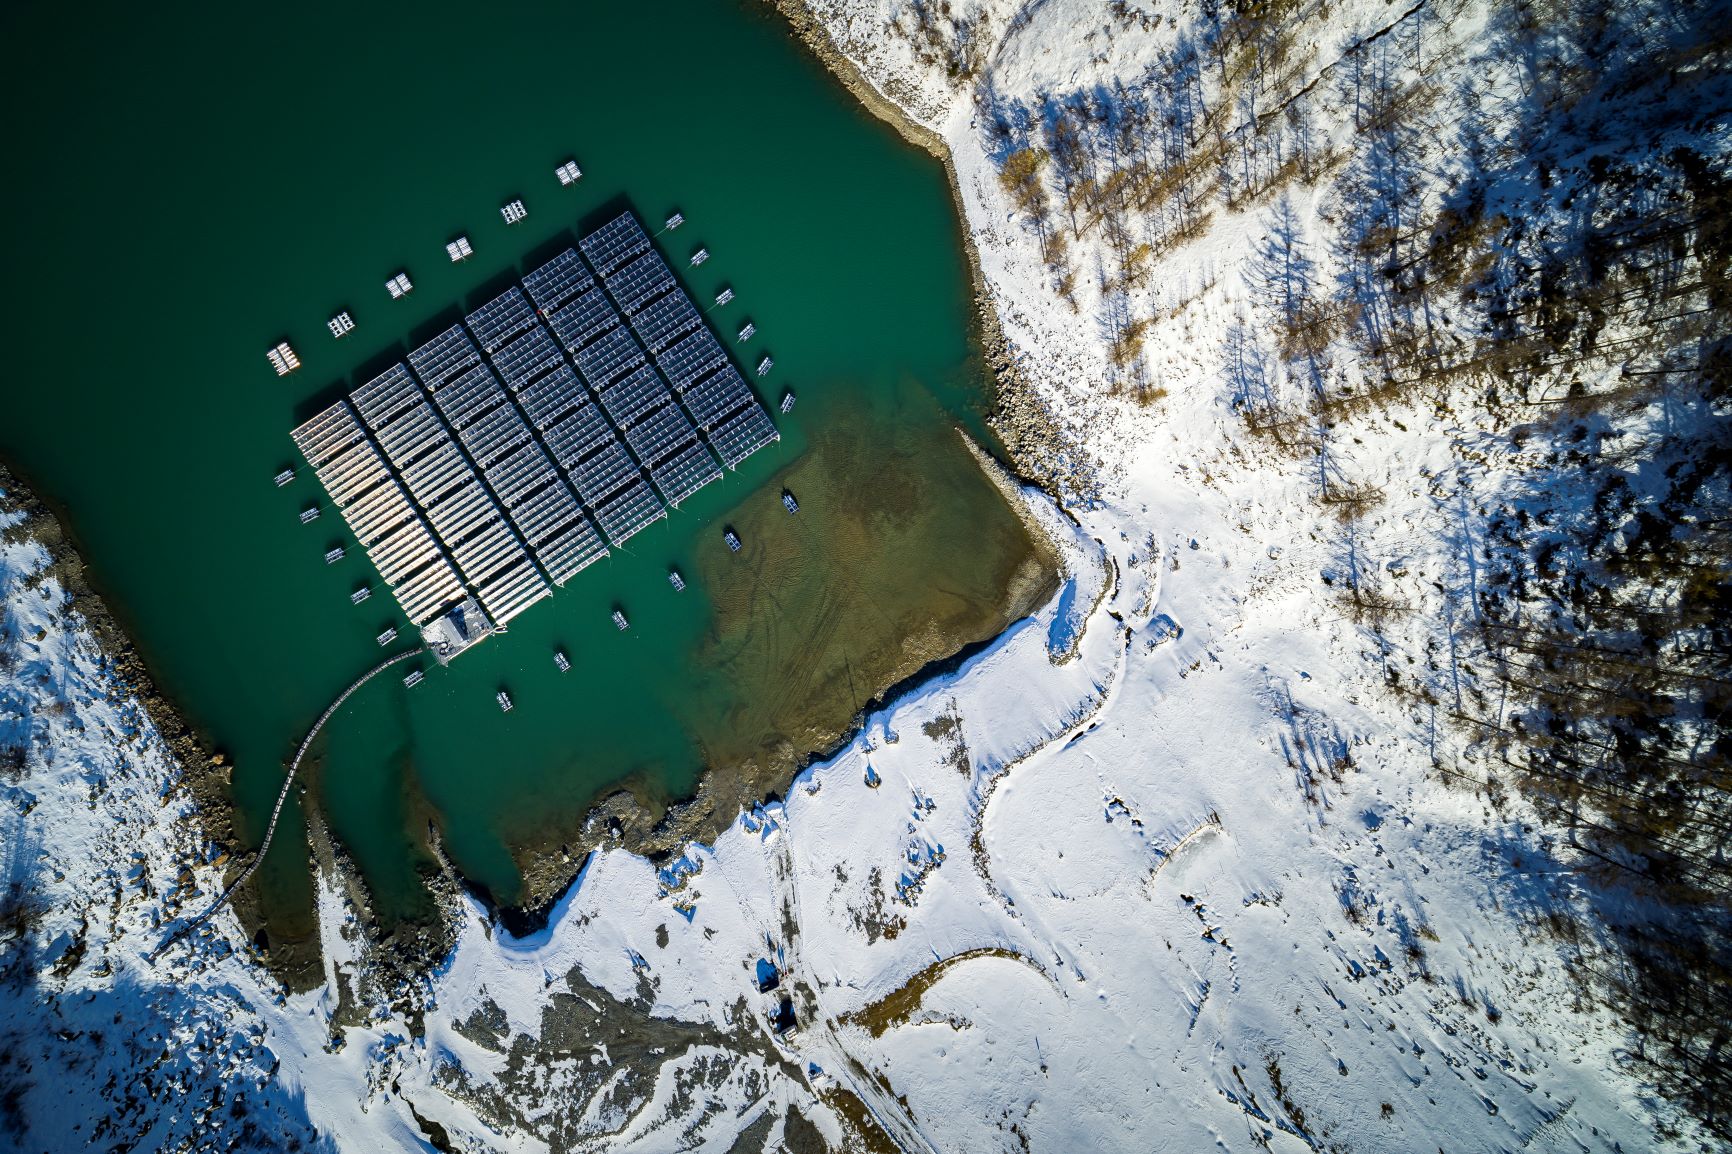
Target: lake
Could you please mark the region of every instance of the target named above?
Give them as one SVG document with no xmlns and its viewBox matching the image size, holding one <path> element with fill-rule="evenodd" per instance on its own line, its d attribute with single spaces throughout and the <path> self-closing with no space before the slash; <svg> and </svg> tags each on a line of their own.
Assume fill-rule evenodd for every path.
<svg viewBox="0 0 1732 1154">
<path fill-rule="evenodd" d="M 348 591 L 376 575 L 335 514 L 303 527 L 295 514 L 322 492 L 287 436 L 295 422 L 476 304 L 603 210 L 630 205 L 651 226 L 677 208 L 688 222 L 662 248 L 700 303 L 731 285 L 736 300 L 715 315 L 725 342 L 748 319 L 777 367 L 759 386 L 783 438 L 477 647 L 411 690 L 383 675 L 354 697 L 320 737 L 310 785 L 386 920 L 426 917 L 427 820 L 459 868 L 506 902 L 520 898 L 523 858 L 573 837 L 593 800 L 621 783 L 664 803 L 688 793 L 708 766 L 773 791 L 799 759 L 834 741 L 860 706 L 924 662 L 995 634 L 1051 582 L 1048 561 L 963 448 L 957 426 L 983 439 L 984 380 L 970 335 L 965 257 L 941 167 L 863 111 L 769 12 L 726 4 L 481 6 L 435 3 L 403 8 L 316 4 L 274 10 L 10 6 L 2 19 L 14 54 L 2 84 L 14 122 L 5 329 L 13 360 L 1 388 L 0 453 L 66 515 L 96 584 L 186 718 L 232 758 L 241 835 L 257 843 L 293 746 L 329 701 L 382 654 L 373 637 L 389 622 L 414 636 L 388 596 L 351 607 Z M 292 808 L 258 880 L 273 941 L 306 937 L 311 894 L 300 814 Z M 292 342 L 304 367 L 279 380 L 263 355 L 280 338 Z M 323 322 L 345 308 L 358 329 L 338 343 Z M 383 281 L 406 268 L 415 292 L 393 302 Z M 468 235 L 475 257 L 452 265 L 444 243 Z M 552 170 L 571 156 L 585 176 L 563 189 Z M 521 196 L 530 217 L 507 227 L 498 207 Z M 731 555 L 719 539 L 723 523 L 739 527 L 747 548 Z M 682 258 L 699 243 L 713 255 L 695 271 Z M 799 395 L 792 414 L 773 413 L 785 387 Z M 801 499 L 797 518 L 780 506 L 784 484 Z M 271 476 L 292 463 L 300 476 L 280 490 Z M 508 716 L 493 701 L 503 685 L 517 702 Z M 632 619 L 624 634 L 609 619 L 616 602 Z M 327 567 L 324 550 L 340 542 L 349 557 Z M 670 564 L 688 577 L 683 594 L 666 581 Z"/>
</svg>

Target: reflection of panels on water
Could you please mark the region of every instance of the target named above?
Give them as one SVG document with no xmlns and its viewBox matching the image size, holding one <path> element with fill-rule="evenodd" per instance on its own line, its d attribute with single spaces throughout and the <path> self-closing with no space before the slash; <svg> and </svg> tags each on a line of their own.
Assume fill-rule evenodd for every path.
<svg viewBox="0 0 1732 1154">
<path fill-rule="evenodd" d="M 633 215 L 627 210 L 582 239 L 579 244 L 584 256 L 600 275 L 605 277 L 651 247 L 649 239 Z"/>
<path fill-rule="evenodd" d="M 478 364 L 448 381 L 433 394 L 435 403 L 442 414 L 454 429 L 460 430 L 506 400 L 505 395 L 492 371 L 486 365 Z"/>
<path fill-rule="evenodd" d="M 610 541 L 618 546 L 650 524 L 666 516 L 666 511 L 649 485 L 639 475 L 634 481 L 595 508 L 596 517 Z"/>
<path fill-rule="evenodd" d="M 625 328 L 615 328 L 604 334 L 592 343 L 575 351 L 574 358 L 583 377 L 592 389 L 599 390 L 620 376 L 646 362 L 643 352 Z"/>
<path fill-rule="evenodd" d="M 675 343 L 657 357 L 657 364 L 676 389 L 684 390 L 703 377 L 729 364 L 726 352 L 708 328 L 700 327 Z"/>
<path fill-rule="evenodd" d="M 573 351 L 592 341 L 606 331 L 620 326 L 621 320 L 617 311 L 604 293 L 592 288 L 558 309 L 547 314 L 547 322 L 562 345 L 569 351 Z"/>
<path fill-rule="evenodd" d="M 496 462 L 530 440 L 530 430 L 513 406 L 502 403 L 459 431 L 459 437 L 464 447 L 484 473 Z"/>
<path fill-rule="evenodd" d="M 570 366 L 562 363 L 558 368 L 529 385 L 513 392 L 536 428 L 543 431 L 559 421 L 575 407 L 588 403 L 588 394 Z"/>
<path fill-rule="evenodd" d="M 646 347 L 654 353 L 662 352 L 702 324 L 701 316 L 685 292 L 672 292 L 660 297 L 647 305 L 631 322 Z"/>
<path fill-rule="evenodd" d="M 665 261 L 653 249 L 644 253 L 605 277 L 606 288 L 627 317 L 633 317 L 652 301 L 675 287 L 675 280 Z"/>
<path fill-rule="evenodd" d="M 376 430 L 422 397 L 421 388 L 400 362 L 351 392 L 351 399 L 370 429 Z"/>
<path fill-rule="evenodd" d="M 479 361 L 480 353 L 461 324 L 454 324 L 410 353 L 408 359 L 417 377 L 431 390 L 438 390 L 446 381 Z"/>
<path fill-rule="evenodd" d="M 536 326 L 535 311 L 521 288 L 514 286 L 466 316 L 465 323 L 484 352 L 491 354 L 519 335 Z"/>
<path fill-rule="evenodd" d="M 555 366 L 565 362 L 558 346 L 541 326 L 535 325 L 492 354 L 491 359 L 500 376 L 513 388 L 525 386 Z"/>
<path fill-rule="evenodd" d="M 544 437 L 557 462 L 563 467 L 568 468 L 585 454 L 602 445 L 617 440 L 617 435 L 593 403 L 584 398 L 577 408 L 545 430 Z"/>
<path fill-rule="evenodd" d="M 315 469 L 357 441 L 364 438 L 364 433 L 347 400 L 340 400 L 294 429 L 290 435 L 303 455 Z"/>
<path fill-rule="evenodd" d="M 722 472 L 711 453 L 694 438 L 690 443 L 679 449 L 659 463 L 651 467 L 652 478 L 665 499 L 671 506 L 677 507 L 694 492 L 722 476 Z"/>
<path fill-rule="evenodd" d="M 660 378 L 645 364 L 599 393 L 601 404 L 614 424 L 623 430 L 640 419 L 651 409 L 671 400 L 671 395 Z"/>
<path fill-rule="evenodd" d="M 709 441 L 728 468 L 735 468 L 754 452 L 779 440 L 780 436 L 761 405 L 754 403 L 725 420 L 708 434 Z"/>
<path fill-rule="evenodd" d="M 520 553 L 521 560 L 497 572 L 486 580 L 476 585 L 477 594 L 488 615 L 496 625 L 502 625 L 521 613 L 536 601 L 549 595 L 551 590 L 528 558 Z"/>
<path fill-rule="evenodd" d="M 619 441 L 615 438 L 569 467 L 574 484 L 586 504 L 595 509 L 609 496 L 632 480 L 640 477 L 637 464 Z"/>
<path fill-rule="evenodd" d="M 523 279 L 523 285 L 536 306 L 545 314 L 561 307 L 574 297 L 594 287 L 594 279 L 575 251 L 568 248 L 547 262 L 526 274 Z"/>
</svg>

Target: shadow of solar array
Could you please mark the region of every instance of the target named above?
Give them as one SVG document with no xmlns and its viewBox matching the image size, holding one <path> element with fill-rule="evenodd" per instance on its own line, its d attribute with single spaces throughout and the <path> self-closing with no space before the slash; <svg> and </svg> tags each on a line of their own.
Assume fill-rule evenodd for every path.
<svg viewBox="0 0 1732 1154">
<path fill-rule="evenodd" d="M 585 257 L 568 249 L 409 354 L 406 365 L 396 364 L 295 429 L 291 434 L 410 620 L 422 628 L 474 594 L 494 624 L 502 625 L 608 552 L 607 541 L 619 546 L 713 480 L 754 452 L 779 438 L 767 414 L 630 212 L 579 241 Z"/>
</svg>

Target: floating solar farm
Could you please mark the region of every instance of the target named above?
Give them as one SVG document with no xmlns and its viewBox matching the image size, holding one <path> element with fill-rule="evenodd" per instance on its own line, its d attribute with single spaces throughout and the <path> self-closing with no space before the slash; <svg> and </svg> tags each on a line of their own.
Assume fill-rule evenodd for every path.
<svg viewBox="0 0 1732 1154">
<path fill-rule="evenodd" d="M 292 437 L 404 612 L 443 663 L 507 623 L 710 483 L 780 437 L 770 417 L 631 212 L 625 212 L 544 264 L 510 288 L 294 430 Z"/>
</svg>

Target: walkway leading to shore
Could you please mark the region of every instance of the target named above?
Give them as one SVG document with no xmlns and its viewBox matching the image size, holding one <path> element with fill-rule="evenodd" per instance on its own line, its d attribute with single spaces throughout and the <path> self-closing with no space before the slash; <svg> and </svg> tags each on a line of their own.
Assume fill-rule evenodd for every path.
<svg viewBox="0 0 1732 1154">
<path fill-rule="evenodd" d="M 354 681 L 327 707 L 306 735 L 289 766 L 288 773 L 282 785 L 263 839 L 251 862 L 205 911 L 173 933 L 147 956 L 152 963 L 174 943 L 192 932 L 214 915 L 248 879 L 264 859 L 268 851 L 282 810 L 301 763 L 317 734 L 348 698 L 374 677 L 395 665 L 423 653 L 426 647 L 417 647 L 389 658 Z"/>
</svg>

